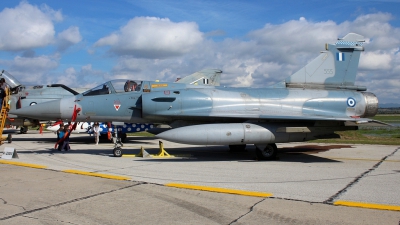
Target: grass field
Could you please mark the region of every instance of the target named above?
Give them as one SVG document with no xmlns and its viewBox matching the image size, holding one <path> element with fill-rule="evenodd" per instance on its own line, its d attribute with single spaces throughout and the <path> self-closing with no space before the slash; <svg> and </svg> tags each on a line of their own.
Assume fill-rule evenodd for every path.
<svg viewBox="0 0 400 225">
<path fill-rule="evenodd" d="M 147 132 L 137 132 L 135 133 L 127 133 L 127 136 L 132 136 L 147 137 L 152 137 L 156 136 L 152 134 Z"/>
<path fill-rule="evenodd" d="M 330 143 L 337 143 L 370 144 L 395 145 L 400 145 L 400 126 L 395 127 L 370 127 L 360 128 L 360 130 L 354 131 L 349 131 L 335 132 L 340 135 L 341 139 L 323 139 L 311 141 L 309 142 Z M 395 124 L 400 125 L 400 115 L 383 115 L 378 115 L 370 119 L 378 120 L 390 124 Z"/>
<path fill-rule="evenodd" d="M 379 115 L 378 115 L 370 119 L 372 119 L 377 120 L 388 123 L 400 123 L 400 115 L 396 114 L 397 115 L 393 115 L 387 114 L 389 115 L 383 114 Z"/>
</svg>

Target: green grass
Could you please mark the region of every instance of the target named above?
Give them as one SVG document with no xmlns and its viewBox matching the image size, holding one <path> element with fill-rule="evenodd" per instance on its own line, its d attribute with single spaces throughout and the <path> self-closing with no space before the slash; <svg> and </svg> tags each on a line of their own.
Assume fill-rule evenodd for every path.
<svg viewBox="0 0 400 225">
<path fill-rule="evenodd" d="M 127 132 L 127 136 L 132 136 L 147 137 L 154 137 L 155 135 L 144 131 L 144 132 L 128 133 Z"/>
<path fill-rule="evenodd" d="M 342 143 L 365 144 L 372 144 L 395 145 L 400 145 L 400 127 L 360 127 L 360 130 L 354 131 L 350 131 L 334 132 L 339 135 L 340 135 L 340 139 L 323 139 L 311 141 L 311 142 L 330 143 Z M 396 114 L 397 115 L 386 115 L 382 114 L 376 116 L 370 119 L 377 120 L 388 123 L 400 123 L 400 115 Z"/>
<path fill-rule="evenodd" d="M 400 115 L 396 114 L 395 115 L 387 114 L 389 115 L 383 114 L 378 114 L 380 115 L 376 115 L 376 116 L 371 118 L 371 119 L 378 120 L 383 122 L 392 123 L 400 123 Z"/>
<path fill-rule="evenodd" d="M 361 130 L 356 131 L 348 131 L 334 132 L 340 135 L 340 139 L 321 139 L 310 141 L 316 143 L 338 143 L 359 144 L 368 144 L 391 145 L 400 145 L 400 130 L 394 131 L 381 131 L 367 130 L 369 131 Z"/>
</svg>

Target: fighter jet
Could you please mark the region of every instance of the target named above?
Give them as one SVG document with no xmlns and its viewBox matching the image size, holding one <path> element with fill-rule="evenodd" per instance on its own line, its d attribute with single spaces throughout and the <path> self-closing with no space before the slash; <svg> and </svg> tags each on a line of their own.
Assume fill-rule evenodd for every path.
<svg viewBox="0 0 400 225">
<path fill-rule="evenodd" d="M 173 129 L 157 134 L 158 138 L 180 143 L 203 145 L 228 145 L 233 150 L 244 149 L 247 144 L 255 144 L 257 157 L 263 160 L 275 159 L 277 152 L 276 143 L 299 142 L 321 138 L 336 137 L 334 131 L 354 130 L 363 125 L 386 125 L 380 122 L 367 118 L 376 115 L 378 108 L 378 99 L 374 94 L 366 91 L 367 87 L 354 85 L 356 77 L 360 54 L 364 49 L 364 37 L 354 33 L 350 33 L 333 44 L 326 44 L 325 49 L 315 59 L 291 76 L 271 86 L 264 88 L 239 88 L 204 86 L 163 82 L 135 81 L 137 85 L 134 90 L 126 90 L 124 81 L 110 81 L 74 97 L 31 106 L 29 110 L 15 110 L 14 114 L 39 118 L 71 119 L 74 108 L 80 108 L 76 121 L 94 120 L 139 123 L 156 123 L 169 124 Z"/>
</svg>

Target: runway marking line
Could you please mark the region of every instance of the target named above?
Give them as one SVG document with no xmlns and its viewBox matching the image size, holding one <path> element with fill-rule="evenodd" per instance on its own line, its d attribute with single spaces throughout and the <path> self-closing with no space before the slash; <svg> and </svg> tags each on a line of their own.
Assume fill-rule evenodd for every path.
<svg viewBox="0 0 400 225">
<path fill-rule="evenodd" d="M 148 158 L 167 158 L 182 157 L 182 158 L 187 157 L 191 157 L 194 155 L 188 154 L 181 154 L 166 156 L 156 156 L 152 154 L 149 154 L 152 156 Z M 124 154 L 120 157 L 137 157 L 142 158 L 142 156 L 136 156 L 140 154 Z"/>
<path fill-rule="evenodd" d="M 273 195 L 270 193 L 260 192 L 256 192 L 239 190 L 222 188 L 205 186 L 191 185 L 187 184 L 175 183 L 168 183 L 164 186 L 180 188 L 197 190 L 215 192 L 224 193 L 241 195 L 259 197 L 269 197 Z"/>
<path fill-rule="evenodd" d="M 136 157 L 136 154 L 124 154 L 120 157 Z"/>
<path fill-rule="evenodd" d="M 5 164 L 20 166 L 29 167 L 31 168 L 44 169 L 48 167 L 46 166 L 35 164 L 31 164 L 27 163 L 19 162 L 12 161 L 0 160 L 0 163 Z"/>
<path fill-rule="evenodd" d="M 391 205 L 377 204 L 370 203 L 356 202 L 339 200 L 335 202 L 332 204 L 337 205 L 344 206 L 357 207 L 373 209 L 388 210 L 396 211 L 400 211 L 400 206 Z"/>
<path fill-rule="evenodd" d="M 381 161 L 381 159 L 370 159 L 354 158 L 337 158 L 331 157 L 333 158 L 327 157 L 326 157 L 327 159 L 340 160 L 351 160 L 366 161 Z M 400 162 L 400 160 L 384 160 L 384 162 Z"/>
<path fill-rule="evenodd" d="M 118 180 L 130 180 L 130 178 L 129 177 L 113 175 L 97 173 L 92 172 L 88 172 L 76 170 L 64 170 L 61 172 L 77 174 L 82 175 L 93 176 L 103 178 Z"/>
</svg>

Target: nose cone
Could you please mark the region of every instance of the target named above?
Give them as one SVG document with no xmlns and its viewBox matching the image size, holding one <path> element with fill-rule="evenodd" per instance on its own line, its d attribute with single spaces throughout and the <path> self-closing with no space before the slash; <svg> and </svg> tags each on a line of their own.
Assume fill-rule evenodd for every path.
<svg viewBox="0 0 400 225">
<path fill-rule="evenodd" d="M 22 117 L 45 120 L 56 120 L 61 118 L 61 101 L 59 100 L 53 100 L 55 101 L 51 101 L 38 104 L 25 107 L 18 109 L 14 109 L 9 111 L 9 114 L 13 114 Z"/>
</svg>

